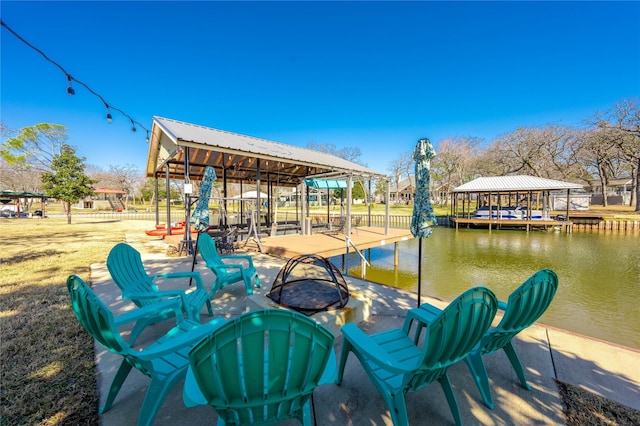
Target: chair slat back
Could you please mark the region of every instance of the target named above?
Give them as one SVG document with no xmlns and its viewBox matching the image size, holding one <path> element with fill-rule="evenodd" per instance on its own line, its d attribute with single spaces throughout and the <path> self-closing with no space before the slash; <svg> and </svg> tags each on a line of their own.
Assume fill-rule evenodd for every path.
<svg viewBox="0 0 640 426">
<path fill-rule="evenodd" d="M 482 341 L 482 353 L 489 353 L 505 346 L 517 333 L 530 326 L 544 314 L 555 296 L 558 286 L 558 279 L 556 273 L 549 269 L 544 269 L 537 272 L 530 277 L 509 296 L 507 308 L 501 321 L 495 328 L 489 331 Z"/>
<path fill-rule="evenodd" d="M 295 417 L 307 401 L 321 377 L 333 348 L 334 336 L 325 328 L 306 316 L 288 310 L 273 309 L 249 312 L 223 326 L 191 350 L 190 355 L 191 368 L 205 398 L 225 421 L 234 424 L 246 424 L 268 422 Z"/>
<path fill-rule="evenodd" d="M 153 282 L 146 272 L 143 265 L 140 253 L 133 247 L 125 243 L 117 243 L 111 250 L 107 259 L 107 267 L 116 285 L 124 292 L 132 292 L 136 293 L 143 292 L 157 292 L 158 288 Z M 156 302 L 154 300 L 136 299 L 132 301 L 140 307 Z"/>
<path fill-rule="evenodd" d="M 446 307 L 441 313 L 427 328 L 427 334 L 425 338 L 422 368 L 427 370 L 432 369 L 445 368 L 464 358 L 473 347 L 477 344 L 487 331 L 497 311 L 498 302 L 494 294 L 488 289 L 481 287 L 476 287 L 465 291 Z"/>
<path fill-rule="evenodd" d="M 198 249 L 205 260 L 208 264 L 223 265 L 224 263 L 221 258 L 218 252 L 217 248 L 215 244 L 215 240 L 210 235 L 206 233 L 202 233 L 199 237 L 198 242 Z"/>
<path fill-rule="evenodd" d="M 88 333 L 107 349 L 118 354 L 125 355 L 130 352 L 130 348 L 121 337 L 115 325 L 112 313 L 81 278 L 71 274 L 67 280 L 67 287 L 69 291 L 72 306 L 75 316 Z"/>
</svg>

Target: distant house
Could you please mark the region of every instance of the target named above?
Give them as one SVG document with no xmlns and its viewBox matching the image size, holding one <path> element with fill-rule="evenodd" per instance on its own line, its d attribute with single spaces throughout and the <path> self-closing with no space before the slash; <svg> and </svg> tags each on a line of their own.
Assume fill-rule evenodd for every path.
<svg viewBox="0 0 640 426">
<path fill-rule="evenodd" d="M 86 198 L 80 201 L 75 207 L 83 209 L 106 210 L 122 210 L 126 208 L 125 202 L 127 194 L 125 191 L 102 187 L 94 188 L 95 195 Z"/>
<path fill-rule="evenodd" d="M 416 186 L 414 176 L 410 176 L 406 178 L 399 181 L 398 185 L 390 185 L 390 204 L 412 204 Z"/>
<path fill-rule="evenodd" d="M 607 203 L 610 205 L 628 205 L 630 201 L 632 186 L 633 188 L 631 177 L 626 177 L 624 178 L 617 178 L 609 179 L 607 186 Z M 601 182 L 599 179 L 588 180 L 590 191 L 592 193 L 591 202 L 593 204 L 600 205 L 603 201 L 603 194 Z"/>
</svg>

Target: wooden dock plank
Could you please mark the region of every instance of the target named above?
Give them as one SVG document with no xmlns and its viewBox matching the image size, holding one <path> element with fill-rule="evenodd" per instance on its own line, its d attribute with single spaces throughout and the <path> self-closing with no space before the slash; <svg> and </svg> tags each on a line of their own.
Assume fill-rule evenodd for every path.
<svg viewBox="0 0 640 426">
<path fill-rule="evenodd" d="M 330 257 L 346 253 L 347 242 L 344 233 L 330 234 L 317 233 L 310 235 L 293 234 L 261 238 L 263 253 L 288 259 L 294 256 L 304 254 L 315 254 L 325 257 Z M 414 238 L 408 229 L 401 229 L 391 228 L 386 236 L 382 227 L 359 227 L 352 230 L 351 241 L 359 250 L 380 246 Z M 253 245 L 250 241 L 247 248 Z M 354 252 L 351 246 L 348 251 Z"/>
<path fill-rule="evenodd" d="M 493 228 L 497 229 L 501 226 L 509 226 L 524 227 L 528 230 L 532 227 L 543 227 L 547 228 L 556 226 L 560 226 L 568 232 L 571 232 L 572 221 L 561 221 L 549 219 L 548 220 L 534 219 L 529 220 L 509 219 L 489 219 L 467 218 L 459 218 L 451 217 L 450 220 L 455 223 L 456 230 L 460 224 L 483 226 L 487 226 L 490 230 Z"/>
</svg>

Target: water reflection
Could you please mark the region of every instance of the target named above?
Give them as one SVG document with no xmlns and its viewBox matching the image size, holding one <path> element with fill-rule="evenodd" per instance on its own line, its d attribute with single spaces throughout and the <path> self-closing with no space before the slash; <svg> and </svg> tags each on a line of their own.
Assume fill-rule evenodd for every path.
<svg viewBox="0 0 640 426">
<path fill-rule="evenodd" d="M 529 232 L 519 231 L 455 230 L 447 228 L 438 228 L 431 237 L 423 241 L 422 278 L 423 294 L 450 300 L 471 286 L 481 285 L 491 288 L 501 300 L 505 300 L 512 291 L 537 270 L 548 267 L 559 275 L 559 289 L 555 300 L 540 321 L 546 324 L 635 348 L 640 348 L 640 311 L 637 300 L 640 287 L 640 235 L 615 233 L 576 233 L 568 235 L 560 232 Z M 399 242 L 399 267 L 394 269 L 394 245 L 389 245 L 364 252 L 371 264 L 367 269 L 367 279 L 373 281 L 413 291 L 417 291 L 418 240 Z M 349 259 L 349 273 L 354 276 L 361 276 L 358 255 L 352 254 Z M 338 265 L 342 264 L 341 257 L 331 259 Z"/>
</svg>

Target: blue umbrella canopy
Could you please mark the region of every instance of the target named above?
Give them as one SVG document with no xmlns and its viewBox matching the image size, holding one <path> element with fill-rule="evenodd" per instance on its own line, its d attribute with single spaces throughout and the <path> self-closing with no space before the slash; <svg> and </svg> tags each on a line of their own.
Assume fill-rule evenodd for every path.
<svg viewBox="0 0 640 426">
<path fill-rule="evenodd" d="M 204 173 L 200 189 L 200 194 L 198 199 L 198 203 L 191 216 L 190 221 L 191 225 L 199 232 L 202 232 L 208 228 L 210 223 L 209 214 L 209 201 L 213 183 L 217 179 L 213 167 L 207 166 Z"/>
<path fill-rule="evenodd" d="M 437 222 L 434 213 L 430 197 L 430 161 L 435 155 L 435 151 L 428 138 L 423 138 L 418 141 L 412 157 L 415 161 L 415 176 L 416 186 L 415 191 L 414 204 L 410 229 L 413 236 L 417 238 L 426 238 L 430 236 L 432 232 L 432 227 L 437 226 Z"/>
</svg>

